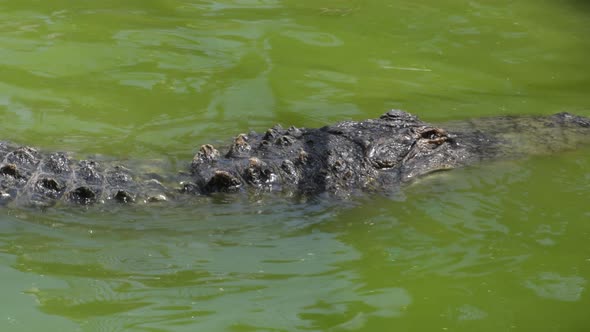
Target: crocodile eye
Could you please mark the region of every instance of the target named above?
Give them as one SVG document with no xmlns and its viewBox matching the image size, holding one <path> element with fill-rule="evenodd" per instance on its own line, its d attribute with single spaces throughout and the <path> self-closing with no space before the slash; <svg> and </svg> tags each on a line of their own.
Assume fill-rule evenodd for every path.
<svg viewBox="0 0 590 332">
<path fill-rule="evenodd" d="M 442 129 L 438 128 L 426 128 L 420 132 L 419 133 L 420 137 L 424 139 L 428 140 L 429 143 L 432 143 L 440 145 L 448 139 L 448 135 L 446 131 Z"/>
</svg>

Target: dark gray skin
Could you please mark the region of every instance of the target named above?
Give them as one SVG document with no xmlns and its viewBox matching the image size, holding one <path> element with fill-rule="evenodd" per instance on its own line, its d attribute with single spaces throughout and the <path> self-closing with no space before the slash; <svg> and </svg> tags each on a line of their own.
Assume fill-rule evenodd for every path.
<svg viewBox="0 0 590 332">
<path fill-rule="evenodd" d="M 0 205 L 11 203 L 19 205 L 49 206 L 61 201 L 84 205 L 103 202 L 111 200 L 123 203 L 165 201 L 169 191 L 159 180 L 158 175 L 132 170 L 116 162 L 91 160 L 76 160 L 65 153 L 43 153 L 29 147 L 16 145 L 5 142 L 0 142 L 0 193 Z"/>
<path fill-rule="evenodd" d="M 261 134 L 239 134 L 223 153 L 210 145 L 203 145 L 193 159 L 188 171 L 175 174 L 155 174 L 124 166 L 116 162 L 89 160 L 78 161 L 63 153 L 42 153 L 30 148 L 0 142 L 0 202 L 4 203 L 49 206 L 61 201 L 85 205 L 101 202 L 140 203 L 160 202 L 190 194 L 207 195 L 218 192 L 261 191 L 310 196 L 326 193 L 341 198 L 360 192 L 390 191 L 405 183 L 429 173 L 456 168 L 496 159 L 517 158 L 525 155 L 551 153 L 590 143 L 590 119 L 565 113 L 544 117 L 500 117 L 448 123 L 443 128 L 420 121 L 415 115 L 393 109 L 379 118 L 362 121 L 347 121 L 316 129 L 274 127 Z"/>
<path fill-rule="evenodd" d="M 513 158 L 528 154 L 535 154 L 558 151 L 573 147 L 581 143 L 590 143 L 590 119 L 563 113 L 547 117 L 502 117 L 450 123 L 444 128 L 422 122 L 415 116 L 402 111 L 393 110 L 376 119 L 361 121 L 346 121 L 317 129 L 306 129 L 273 127 L 263 134 L 239 135 L 224 155 L 209 145 L 204 145 L 194 158 L 191 167 L 193 183 L 187 186 L 187 191 L 201 193 L 221 191 L 238 191 L 245 187 L 255 187 L 271 191 L 283 191 L 306 195 L 314 195 L 325 192 L 344 197 L 356 192 L 387 191 L 428 173 L 460 167 L 498 158 Z"/>
</svg>

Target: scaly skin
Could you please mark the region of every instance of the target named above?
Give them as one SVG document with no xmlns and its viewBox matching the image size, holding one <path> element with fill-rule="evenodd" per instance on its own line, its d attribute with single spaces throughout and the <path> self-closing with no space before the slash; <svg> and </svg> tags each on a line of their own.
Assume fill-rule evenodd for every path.
<svg viewBox="0 0 590 332">
<path fill-rule="evenodd" d="M 345 197 L 357 191 L 387 191 L 415 178 L 432 172 L 460 167 L 498 158 L 512 158 L 531 153 L 536 154 L 566 149 L 580 143 L 590 143 L 590 119 L 563 113 L 547 117 L 503 117 L 448 123 L 448 130 L 422 122 L 415 116 L 402 111 L 393 110 L 376 119 L 361 121 L 346 121 L 317 129 L 306 129 L 273 127 L 263 134 L 239 135 L 226 153 L 222 154 L 210 145 L 204 145 L 194 158 L 191 167 L 193 182 L 185 185 L 186 191 L 200 193 L 239 191 L 246 187 L 308 195 L 326 192 L 341 197 Z"/>
<path fill-rule="evenodd" d="M 379 118 L 362 121 L 346 121 L 316 129 L 274 127 L 261 134 L 239 134 L 224 154 L 209 144 L 203 145 L 193 159 L 188 172 L 183 175 L 149 173 L 123 166 L 116 162 L 89 160 L 78 161 L 63 153 L 43 153 L 29 147 L 18 146 L 10 143 L 0 143 L 0 203 L 48 206 L 60 202 L 86 205 L 99 202 L 142 203 L 158 202 L 186 194 L 208 195 L 216 192 L 263 191 L 275 191 L 290 194 L 311 196 L 326 192 L 338 197 L 345 197 L 356 192 L 388 191 L 416 178 L 435 171 L 451 169 L 499 158 L 516 158 L 526 154 L 550 153 L 590 142 L 590 119 L 564 113 L 546 117 L 500 117 L 449 123 L 443 128 L 420 121 L 415 115 L 393 109 Z M 172 180 L 173 185 L 162 184 L 164 178 Z"/>
</svg>

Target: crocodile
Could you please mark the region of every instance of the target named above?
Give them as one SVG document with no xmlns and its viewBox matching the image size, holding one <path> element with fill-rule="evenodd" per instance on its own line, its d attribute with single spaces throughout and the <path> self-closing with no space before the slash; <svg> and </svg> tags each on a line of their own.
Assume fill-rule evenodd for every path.
<svg viewBox="0 0 590 332">
<path fill-rule="evenodd" d="M 128 204 L 156 203 L 193 195 L 213 195 L 236 192 L 280 192 L 288 195 L 313 196 L 325 193 L 338 197 L 346 197 L 357 193 L 389 191 L 422 176 L 434 172 L 472 165 L 496 159 L 518 158 L 526 155 L 552 153 L 590 143 L 590 118 L 564 113 L 547 116 L 504 116 L 449 122 L 442 125 L 434 125 L 419 120 L 417 116 L 400 110 L 391 110 L 378 118 L 361 121 L 344 121 L 331 125 L 313 129 L 275 126 L 262 133 L 238 134 L 226 149 L 219 150 L 209 143 L 201 146 L 185 169 L 161 174 L 113 160 L 94 158 L 80 160 L 65 152 L 41 152 L 34 148 L 0 141 L 0 205 L 29 205 L 46 207 L 61 203 L 83 205 L 113 202 Z"/>
</svg>

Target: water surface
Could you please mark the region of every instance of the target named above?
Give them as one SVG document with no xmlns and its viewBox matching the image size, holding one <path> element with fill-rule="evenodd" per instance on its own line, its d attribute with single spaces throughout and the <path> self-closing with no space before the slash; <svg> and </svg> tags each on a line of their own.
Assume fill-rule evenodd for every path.
<svg viewBox="0 0 590 332">
<path fill-rule="evenodd" d="M 447 172 L 421 180 L 390 195 L 361 197 L 343 202 L 324 200 L 300 202 L 274 197 L 201 198 L 189 206 L 34 210 L 2 209 L 0 217 L 0 331 L 585 331 L 588 327 L 590 263 L 590 148 L 547 156 L 537 156 Z M 590 116 L 590 7 L 583 1 L 372 1 L 350 0 L 293 1 L 265 0 L 203 1 L 188 0 L 112 1 L 21 0 L 0 2 L 0 138 L 51 150 L 73 151 L 77 155 L 100 154 L 127 159 L 163 159 L 182 169 L 202 143 L 227 143 L 233 135 L 252 129 L 262 131 L 276 123 L 314 127 L 342 120 L 376 117 L 390 108 L 402 108 L 433 122 L 505 114 L 549 114 L 564 111 Z"/>
</svg>

